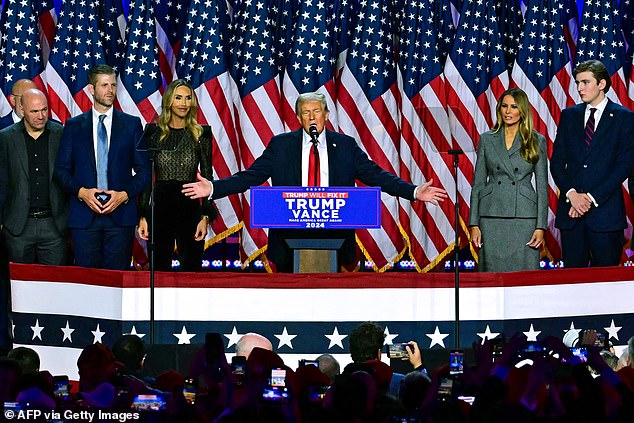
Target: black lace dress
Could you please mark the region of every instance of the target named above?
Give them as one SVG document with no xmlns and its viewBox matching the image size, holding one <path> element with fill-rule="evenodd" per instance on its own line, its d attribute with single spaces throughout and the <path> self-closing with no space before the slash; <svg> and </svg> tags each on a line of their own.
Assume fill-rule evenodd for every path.
<svg viewBox="0 0 634 423">
<path fill-rule="evenodd" d="M 155 221 L 154 226 L 155 248 L 155 270 L 167 271 L 172 270 L 172 261 L 175 242 L 180 264 L 179 269 L 185 271 L 201 271 L 201 262 L 204 249 L 204 241 L 194 241 L 196 228 L 202 216 L 208 216 L 212 221 L 218 214 L 213 204 L 206 199 L 200 200 L 191 200 L 181 193 L 183 183 L 195 182 L 199 168 L 203 178 L 213 179 L 211 161 L 211 132 L 209 127 L 205 127 L 199 140 L 195 140 L 187 129 L 171 129 L 167 138 L 159 142 L 160 131 L 157 125 L 149 124 L 145 132 L 147 147 L 151 150 L 158 148 L 163 151 L 154 153 L 156 173 L 155 184 Z M 139 214 L 152 226 L 150 203 L 151 185 L 140 195 Z"/>
</svg>

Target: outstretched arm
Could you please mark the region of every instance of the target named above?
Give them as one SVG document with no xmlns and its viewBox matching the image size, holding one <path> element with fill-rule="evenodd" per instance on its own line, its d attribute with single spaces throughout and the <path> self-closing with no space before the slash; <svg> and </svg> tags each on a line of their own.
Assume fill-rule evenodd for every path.
<svg viewBox="0 0 634 423">
<path fill-rule="evenodd" d="M 429 202 L 436 205 L 440 202 L 444 201 L 445 198 L 447 198 L 447 194 L 444 189 L 432 186 L 433 178 L 426 183 L 422 185 L 420 185 L 416 188 L 415 196 L 416 200 L 422 201 Z"/>
<path fill-rule="evenodd" d="M 211 181 L 210 181 L 198 173 L 196 182 L 188 183 L 183 185 L 182 193 L 188 197 L 192 199 L 203 198 L 209 198 L 213 191 L 211 190 L 213 189 Z"/>
</svg>

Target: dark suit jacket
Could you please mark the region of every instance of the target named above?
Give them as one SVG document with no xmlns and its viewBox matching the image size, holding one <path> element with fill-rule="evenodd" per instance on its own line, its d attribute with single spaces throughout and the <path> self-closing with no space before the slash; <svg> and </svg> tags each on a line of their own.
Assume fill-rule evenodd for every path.
<svg viewBox="0 0 634 423">
<path fill-rule="evenodd" d="M 128 195 L 129 201 L 119 206 L 111 215 L 114 224 L 118 226 L 135 226 L 137 223 L 136 198 L 150 180 L 150 172 L 145 146 L 141 144 L 142 127 L 140 120 L 135 117 L 114 109 L 108 156 L 108 186 L 110 190 L 125 191 Z M 55 168 L 55 174 L 64 190 L 71 193 L 69 224 L 69 228 L 86 228 L 92 223 L 95 213 L 76 197 L 80 188 L 95 188 L 97 184 L 97 177 L 92 129 L 92 109 L 82 114 L 68 120 L 65 125 Z"/>
<path fill-rule="evenodd" d="M 3 175 L 0 179 L 8 181 L 8 189 L 6 193 L 6 201 L 3 208 L 1 223 L 6 227 L 8 231 L 15 235 L 21 234 L 26 223 L 30 206 L 29 164 L 24 135 L 24 125 L 22 121 L 0 131 L 0 146 L 1 154 L 6 162 L 0 170 Z M 60 124 L 49 121 L 47 124 L 49 148 L 48 147 L 50 200 L 52 212 L 57 227 L 61 234 L 65 233 L 68 217 L 68 196 L 53 177 L 55 163 L 63 128 Z"/>
<path fill-rule="evenodd" d="M 14 124 L 15 123 L 13 119 L 13 112 L 10 112 L 10 113 L 0 118 L 0 130 L 1 130 L 10 126 Z"/>
<path fill-rule="evenodd" d="M 301 161 L 302 129 L 273 137 L 262 154 L 247 170 L 239 172 L 227 178 L 213 181 L 213 199 L 220 198 L 228 195 L 246 191 L 250 186 L 258 186 L 270 178 L 273 186 L 302 186 L 302 166 Z M 361 150 L 353 138 L 336 132 L 326 131 L 326 139 L 328 154 L 329 186 L 354 186 L 356 179 L 369 186 L 379 186 L 386 193 L 408 199 L 413 200 L 415 186 L 382 169 Z M 289 251 L 283 240 L 289 238 L 344 238 L 345 242 L 341 252 L 343 263 L 352 263 L 355 257 L 354 230 L 284 230 L 270 229 L 269 234 L 268 257 L 279 266 L 289 260 Z"/>
<path fill-rule="evenodd" d="M 480 217 L 529 218 L 536 218 L 536 228 L 546 229 L 548 221 L 548 186 L 546 140 L 541 134 L 536 133 L 539 145 L 539 161 L 535 164 L 530 163 L 523 159 L 520 153 L 520 139 L 518 134 L 509 150 L 506 150 L 504 130 L 495 132 L 489 131 L 482 134 L 478 146 L 478 153 L 471 196 L 469 226 L 478 226 Z M 536 189 L 532 184 L 532 175 L 535 175 Z"/>
<path fill-rule="evenodd" d="M 564 230 L 571 229 L 582 220 L 570 218 L 568 214 L 571 205 L 566 201 L 566 193 L 573 187 L 578 193 L 591 193 L 599 207 L 593 206 L 583 219 L 585 223 L 591 230 L 599 232 L 620 230 L 626 228 L 626 219 L 623 196 L 621 186 L 634 167 L 634 113 L 627 109 L 609 100 L 596 128 L 590 148 L 586 148 L 584 134 L 585 130 L 584 115 L 586 104 L 580 104 L 563 110 L 559 124 L 550 165 L 552 176 L 560 191 L 555 223 L 557 227 Z"/>
</svg>

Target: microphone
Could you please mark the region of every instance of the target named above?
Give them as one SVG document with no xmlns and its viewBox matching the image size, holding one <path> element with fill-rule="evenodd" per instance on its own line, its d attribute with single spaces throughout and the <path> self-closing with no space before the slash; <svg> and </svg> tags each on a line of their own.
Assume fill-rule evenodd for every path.
<svg viewBox="0 0 634 423">
<path fill-rule="evenodd" d="M 311 137 L 314 144 L 315 144 L 319 141 L 317 141 L 319 134 L 317 128 L 318 127 L 314 124 L 311 124 L 309 128 L 309 134 Z"/>
</svg>

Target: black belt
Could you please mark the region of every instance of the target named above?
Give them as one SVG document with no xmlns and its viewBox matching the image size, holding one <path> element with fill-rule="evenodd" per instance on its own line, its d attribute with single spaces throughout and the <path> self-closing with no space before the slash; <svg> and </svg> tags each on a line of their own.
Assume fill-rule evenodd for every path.
<svg viewBox="0 0 634 423">
<path fill-rule="evenodd" d="M 52 213 L 51 209 L 31 209 L 28 214 L 29 219 L 30 218 L 36 218 L 41 219 L 48 218 L 52 217 Z"/>
</svg>

